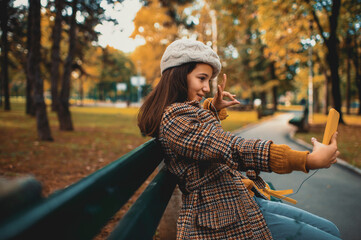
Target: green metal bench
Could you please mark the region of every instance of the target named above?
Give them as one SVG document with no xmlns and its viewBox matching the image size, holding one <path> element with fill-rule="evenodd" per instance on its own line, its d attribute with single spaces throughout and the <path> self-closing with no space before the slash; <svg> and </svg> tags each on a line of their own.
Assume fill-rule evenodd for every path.
<svg viewBox="0 0 361 240">
<path fill-rule="evenodd" d="M 269 116 L 274 114 L 274 110 L 272 109 L 262 108 L 258 108 L 257 111 L 257 115 L 258 119 L 261 119 L 262 117 Z"/>
<path fill-rule="evenodd" d="M 35 196 L 40 196 L 41 188 L 35 187 L 37 193 L 32 193 L 30 206 L 21 202 L 17 207 L 13 207 L 13 214 L 7 214 L 6 218 L 0 218 L 0 239 L 90 239 L 97 235 L 103 227 L 109 220 L 128 200 L 163 160 L 160 147 L 156 140 L 152 139 L 146 143 L 103 168 L 74 184 L 45 198 Z M 176 185 L 176 179 L 168 172 L 162 169 L 148 186 L 122 219 L 111 234 L 109 239 L 152 239 L 164 211 Z M 26 196 L 20 196 L 18 192 L 24 192 L 24 184 L 17 193 L 13 194 L 13 200 Z M 7 201 L 9 206 L 15 201 Z M 29 180 L 34 183 L 34 178 Z M 6 209 L 3 205 L 0 209 Z"/>
<path fill-rule="evenodd" d="M 295 114 L 295 116 L 289 120 L 289 123 L 297 127 L 299 132 L 307 132 L 308 128 L 308 109 L 309 108 L 305 107 L 302 113 L 303 114 Z"/>
</svg>

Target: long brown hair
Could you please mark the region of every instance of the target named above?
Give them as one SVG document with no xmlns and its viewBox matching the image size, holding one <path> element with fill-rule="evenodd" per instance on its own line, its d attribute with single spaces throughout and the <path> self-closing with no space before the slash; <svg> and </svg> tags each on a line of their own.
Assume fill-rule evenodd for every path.
<svg viewBox="0 0 361 240">
<path fill-rule="evenodd" d="M 165 109 L 165 108 L 174 103 L 179 102 L 183 102 L 187 100 L 188 92 L 187 79 L 187 75 L 192 72 L 198 63 L 196 62 L 190 62 L 176 67 L 170 68 L 164 71 L 158 84 L 147 97 L 144 102 L 139 111 L 138 116 L 138 125 L 143 135 L 146 135 L 154 137 L 158 136 L 160 122 Z"/>
</svg>

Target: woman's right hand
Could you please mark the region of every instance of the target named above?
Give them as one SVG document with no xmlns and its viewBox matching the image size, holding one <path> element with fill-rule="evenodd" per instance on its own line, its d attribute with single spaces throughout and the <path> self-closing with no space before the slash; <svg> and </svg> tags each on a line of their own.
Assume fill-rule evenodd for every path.
<svg viewBox="0 0 361 240">
<path fill-rule="evenodd" d="M 336 141 L 338 133 L 336 132 L 332 137 L 329 145 L 325 145 L 319 142 L 314 138 L 311 139 L 311 140 L 313 144 L 313 149 L 312 153 L 308 154 L 306 162 L 306 166 L 308 170 L 324 168 L 328 168 L 333 164 L 337 162 L 337 158 L 340 154 L 337 147 L 337 141 Z"/>
<path fill-rule="evenodd" d="M 220 111 L 221 109 L 229 107 L 233 105 L 239 104 L 241 103 L 237 100 L 235 98 L 236 95 L 234 95 L 228 92 L 224 91 L 226 85 L 227 79 L 227 75 L 225 74 L 223 74 L 224 79 L 221 85 L 218 85 L 218 90 L 216 94 L 213 99 L 212 103 L 214 107 L 215 107 L 217 111 Z M 231 100 L 229 101 L 225 100 L 224 97 L 227 97 Z"/>
</svg>

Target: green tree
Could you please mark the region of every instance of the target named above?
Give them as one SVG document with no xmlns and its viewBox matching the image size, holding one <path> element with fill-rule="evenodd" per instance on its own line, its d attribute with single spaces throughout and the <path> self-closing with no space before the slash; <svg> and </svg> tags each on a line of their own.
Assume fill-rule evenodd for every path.
<svg viewBox="0 0 361 240">
<path fill-rule="evenodd" d="M 167 46 L 177 38 L 180 36 L 179 31 L 184 28 L 189 28 L 193 25 L 191 21 L 188 25 L 186 17 L 182 15 L 183 9 L 194 1 L 188 0 L 177 0 L 166 1 L 160 0 L 156 0 L 152 1 L 144 1 L 144 5 L 138 12 L 134 20 L 135 29 L 130 37 L 137 38 L 143 38 L 147 42 L 143 45 L 138 47 L 133 53 L 131 57 L 138 71 L 146 77 L 148 83 L 154 85 L 158 83 L 161 73 L 160 74 L 159 64 L 163 53 Z"/>
<path fill-rule="evenodd" d="M 310 0 L 305 0 L 309 4 L 308 8 L 311 13 L 326 47 L 327 49 L 326 58 L 331 75 L 333 104 L 335 108 L 340 114 L 340 122 L 344 123 L 341 107 L 342 103 L 340 87 L 339 64 L 339 46 L 337 30 L 338 20 L 340 12 L 341 4 L 341 0 L 334 0 L 331 5 L 327 2 L 322 1 L 318 2 L 317 1 L 312 3 Z M 316 12 L 318 7 L 320 11 L 324 11 L 327 16 L 328 22 L 328 28 L 327 35 L 322 24 Z M 329 38 L 325 37 L 329 34 Z"/>
<path fill-rule="evenodd" d="M 113 91 L 117 88 L 113 85 L 120 82 L 125 83 L 130 87 L 130 77 L 136 73 L 133 62 L 130 59 L 130 57 L 122 52 L 111 47 L 107 46 L 107 47 L 103 48 L 101 59 L 102 63 L 100 71 L 101 72 L 100 76 L 99 91 L 100 99 L 105 101 L 105 96 L 109 94 L 109 91 Z"/>
<path fill-rule="evenodd" d="M 56 80 L 60 77 L 56 72 L 59 67 L 59 39 L 61 36 L 61 30 L 58 26 L 62 26 L 60 14 L 63 7 L 68 10 L 71 5 L 71 15 L 63 15 L 62 17 L 64 21 L 68 26 L 68 36 L 69 36 L 67 56 L 64 62 L 61 86 L 61 91 L 57 102 L 59 125 L 61 130 L 73 131 L 73 126 L 69 106 L 70 90 L 72 77 L 71 76 L 73 71 L 77 69 L 82 73 L 79 76 L 87 75 L 82 66 L 82 64 L 87 61 L 84 58 L 86 51 L 93 47 L 92 43 L 97 41 L 97 37 L 100 33 L 95 31 L 95 26 L 103 21 L 114 21 L 114 20 L 104 15 L 104 9 L 100 6 L 102 1 L 73 1 L 68 4 L 63 2 L 55 1 L 55 10 L 58 14 L 55 14 L 55 21 L 53 30 L 53 48 L 51 65 L 54 70 L 51 75 L 53 80 L 52 93 L 55 95 L 57 91 L 57 87 Z M 121 1 L 108 1 L 108 4 L 113 4 L 116 2 L 123 2 Z M 77 13 L 81 13 L 82 18 L 77 18 Z"/>
<path fill-rule="evenodd" d="M 64 0 L 55 0 L 55 12 L 56 12 L 55 16 L 54 27 L 53 25 L 51 40 L 52 38 L 51 60 L 51 68 L 50 72 L 51 84 L 51 90 L 52 104 L 51 106 L 53 111 L 57 111 L 58 107 L 57 108 L 58 98 L 58 85 L 60 73 L 59 74 L 59 69 L 61 60 L 60 55 L 60 47 L 62 28 L 62 12 L 65 4 Z"/>
<path fill-rule="evenodd" d="M 34 0 L 29 2 L 29 9 L 32 9 L 31 19 L 31 46 L 29 50 L 28 67 L 28 73 L 34 88 L 34 102 L 36 111 L 37 127 L 38 136 L 39 140 L 48 141 L 52 141 L 53 139 L 51 135 L 50 127 L 49 125 L 44 97 L 43 79 L 41 78 L 40 67 L 40 61 L 41 57 L 40 48 L 41 33 L 40 28 L 41 17 L 40 8 L 41 10 L 40 0 Z"/>
<path fill-rule="evenodd" d="M 263 107 L 266 106 L 268 99 L 267 95 L 272 94 L 273 103 L 274 109 L 277 109 L 277 89 L 279 85 L 279 80 L 282 78 L 276 70 L 275 61 L 266 53 L 267 47 L 262 40 L 262 34 L 260 31 L 260 23 L 257 14 L 257 5 L 250 1 L 245 0 L 235 1 L 223 1 L 219 0 L 212 2 L 211 8 L 217 10 L 217 27 L 220 29 L 217 40 L 219 53 L 223 62 L 224 70 L 229 76 L 230 81 L 231 91 L 236 93 L 239 97 L 250 99 L 257 97 L 261 98 Z"/>
<path fill-rule="evenodd" d="M 8 20 L 9 18 L 8 13 L 10 6 L 9 7 L 10 1 L 8 0 L 4 0 L 0 2 L 1 13 L 0 21 L 2 35 L 1 38 L 1 78 L 2 82 L 1 87 L 0 89 L 3 90 L 4 96 L 4 110 L 10 111 L 10 105 L 9 80 L 8 67 L 8 55 L 9 51 L 8 34 Z M 2 99 L 2 95 L 0 92 L 0 96 Z"/>
<path fill-rule="evenodd" d="M 26 37 L 27 35 L 26 47 L 28 52 L 26 56 L 26 71 L 25 69 L 26 75 L 26 110 L 25 108 L 26 114 L 33 116 L 35 116 L 36 108 L 35 110 L 35 105 L 33 99 L 33 84 L 34 86 L 33 79 L 29 71 L 31 67 L 27 64 L 31 63 L 30 56 L 30 52 L 32 41 L 32 26 L 33 22 L 32 21 L 34 9 L 29 7 L 28 11 L 27 24 L 27 30 Z"/>
<path fill-rule="evenodd" d="M 69 41 L 68 54 L 64 66 L 64 71 L 62 81 L 61 90 L 58 101 L 57 108 L 57 113 L 59 122 L 60 130 L 70 131 L 74 130 L 69 107 L 70 87 L 70 82 L 72 70 L 72 66 L 75 53 L 76 37 L 76 30 L 77 26 L 76 21 L 76 15 L 78 10 L 77 7 L 77 0 L 72 1 L 72 13 L 70 18 Z"/>
<path fill-rule="evenodd" d="M 338 30 L 340 37 L 338 38 L 340 42 L 341 53 L 340 58 L 346 59 L 345 61 L 341 60 L 341 67 L 346 70 L 341 72 L 346 72 L 346 105 L 347 113 L 351 112 L 350 111 L 350 105 L 351 101 L 356 99 L 355 95 L 358 93 L 358 101 L 361 102 L 361 63 L 360 59 L 361 43 L 360 25 L 361 13 L 361 1 L 357 0 L 355 5 L 355 1 L 349 0 L 342 1 L 342 6 L 340 12 L 340 19 L 339 17 L 340 26 Z M 360 116 L 361 112 L 361 104 L 359 106 L 358 113 Z M 342 64 L 342 63 L 346 63 L 346 66 Z"/>
</svg>

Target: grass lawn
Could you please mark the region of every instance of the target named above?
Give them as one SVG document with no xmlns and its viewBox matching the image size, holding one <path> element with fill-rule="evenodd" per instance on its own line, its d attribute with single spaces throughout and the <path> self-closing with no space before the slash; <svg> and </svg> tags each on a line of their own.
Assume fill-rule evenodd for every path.
<svg viewBox="0 0 361 240">
<path fill-rule="evenodd" d="M 258 122 L 257 116 L 257 112 L 255 111 L 233 111 L 227 110 L 228 114 L 227 118 L 221 122 L 222 127 L 227 131 L 233 131 L 252 123 Z"/>
<path fill-rule="evenodd" d="M 27 174 L 32 174 L 44 184 L 44 195 L 47 195 L 57 189 L 62 188 L 74 182 L 113 161 L 148 140 L 150 138 L 143 138 L 139 132 L 135 125 L 137 109 L 133 108 L 126 109 L 108 108 L 76 107 L 71 108 L 72 115 L 75 131 L 71 132 L 59 131 L 57 117 L 55 113 L 49 113 L 49 119 L 54 142 L 42 142 L 37 140 L 36 121 L 34 117 L 24 115 L 24 104 L 13 103 L 11 112 L 0 111 L 0 175 L 11 177 Z"/>
</svg>

